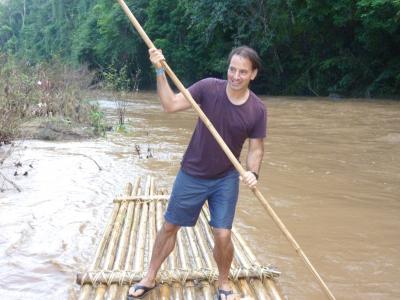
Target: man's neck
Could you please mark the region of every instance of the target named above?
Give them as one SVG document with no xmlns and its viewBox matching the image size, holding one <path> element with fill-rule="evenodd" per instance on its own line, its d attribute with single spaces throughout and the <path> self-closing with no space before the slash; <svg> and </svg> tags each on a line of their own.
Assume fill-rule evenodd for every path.
<svg viewBox="0 0 400 300">
<path fill-rule="evenodd" d="M 232 103 L 236 105 L 240 105 L 246 102 L 249 96 L 249 89 L 247 88 L 243 90 L 239 90 L 237 91 L 233 90 L 227 86 L 226 91 L 228 98 L 230 101 Z"/>
</svg>

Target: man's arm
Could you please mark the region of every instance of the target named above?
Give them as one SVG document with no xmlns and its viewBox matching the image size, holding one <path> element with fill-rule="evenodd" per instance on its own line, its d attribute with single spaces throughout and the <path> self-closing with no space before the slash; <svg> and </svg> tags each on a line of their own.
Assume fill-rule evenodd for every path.
<svg viewBox="0 0 400 300">
<path fill-rule="evenodd" d="M 244 183 L 252 187 L 256 185 L 258 181 L 256 177 L 253 173 L 259 174 L 259 172 L 264 152 L 264 138 L 259 138 L 257 139 L 249 139 L 249 147 L 246 162 L 246 166 L 247 172 L 244 174 L 243 179 Z"/>
<path fill-rule="evenodd" d="M 171 113 L 174 112 L 185 110 L 191 107 L 190 102 L 186 99 L 182 93 L 175 94 L 171 88 L 166 77 L 165 72 L 157 73 L 157 92 L 160 98 L 161 104 L 165 112 Z M 161 61 L 165 59 L 163 55 L 161 50 L 153 48 L 149 49 L 150 59 L 156 69 L 162 69 Z"/>
</svg>

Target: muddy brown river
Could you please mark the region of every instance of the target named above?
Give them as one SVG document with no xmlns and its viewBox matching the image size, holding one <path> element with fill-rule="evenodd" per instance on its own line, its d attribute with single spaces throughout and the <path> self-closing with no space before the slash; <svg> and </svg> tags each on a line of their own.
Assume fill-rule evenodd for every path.
<svg viewBox="0 0 400 300">
<path fill-rule="evenodd" d="M 268 137 L 265 142 L 265 153 L 258 186 L 328 285 L 337 299 L 360 300 L 400 300 L 400 102 L 391 101 L 341 100 L 276 97 L 263 97 L 269 109 Z M 22 192 L 16 192 L 13 187 L 0 178 L 0 267 L 0 299 L 78 299 L 79 288 L 75 283 L 76 273 L 85 270 L 92 260 L 98 242 L 111 212 L 113 196 L 123 193 L 125 184 L 138 176 L 155 175 L 159 187 L 171 187 L 196 121 L 196 115 L 191 111 L 174 114 L 162 113 L 155 93 L 145 93 L 132 96 L 127 106 L 127 133 L 110 132 L 103 139 L 69 142 L 21 141 L 1 168 L 1 172 L 21 187 Z M 273 264 L 281 271 L 280 284 L 288 299 L 321 300 L 327 298 L 285 237 L 278 229 L 259 202 L 245 186 L 241 186 L 240 198 L 235 225 L 262 264 Z M 117 121 L 114 101 L 98 99 L 110 122 L 114 125 Z M 0 154 L 4 154 L 5 147 L 0 147 Z M 22 167 L 14 166 L 21 161 Z"/>
</svg>

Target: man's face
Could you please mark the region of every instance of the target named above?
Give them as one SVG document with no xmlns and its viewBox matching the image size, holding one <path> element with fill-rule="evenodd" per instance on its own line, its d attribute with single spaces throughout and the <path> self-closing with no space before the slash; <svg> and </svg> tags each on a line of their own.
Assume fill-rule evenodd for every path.
<svg viewBox="0 0 400 300">
<path fill-rule="evenodd" d="M 228 68 L 227 76 L 229 88 L 235 91 L 247 90 L 251 80 L 254 80 L 257 74 L 257 69 L 252 70 L 252 65 L 251 61 L 247 58 L 237 55 L 233 55 L 231 59 L 230 64 Z"/>
</svg>

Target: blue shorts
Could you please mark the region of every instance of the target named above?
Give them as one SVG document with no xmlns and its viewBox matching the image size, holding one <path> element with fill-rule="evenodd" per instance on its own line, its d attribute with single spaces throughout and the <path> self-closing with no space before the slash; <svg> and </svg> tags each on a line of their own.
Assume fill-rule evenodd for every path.
<svg viewBox="0 0 400 300">
<path fill-rule="evenodd" d="M 235 170 L 229 171 L 224 177 L 215 179 L 207 179 L 191 176 L 181 169 L 176 177 L 171 195 L 166 212 L 164 216 L 167 222 L 180 226 L 194 226 L 196 223 L 203 205 L 207 199 L 211 218 L 210 225 L 215 228 L 231 229 L 235 213 L 236 205 L 238 199 L 239 185 L 239 173 Z"/>
</svg>

